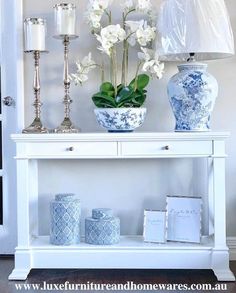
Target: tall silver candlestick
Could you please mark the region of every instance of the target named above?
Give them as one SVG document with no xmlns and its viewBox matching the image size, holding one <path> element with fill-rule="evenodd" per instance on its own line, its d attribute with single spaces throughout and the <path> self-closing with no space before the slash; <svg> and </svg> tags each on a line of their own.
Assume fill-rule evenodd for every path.
<svg viewBox="0 0 236 293">
<path fill-rule="evenodd" d="M 40 100 L 40 80 L 39 67 L 40 53 L 45 52 L 47 51 L 35 50 L 31 50 L 33 51 L 24 51 L 27 53 L 33 53 L 35 70 L 34 71 L 34 82 L 33 86 L 35 99 L 34 102 L 33 106 L 35 107 L 35 117 L 31 125 L 23 130 L 22 133 L 48 133 L 48 130 L 42 125 L 41 118 L 41 108 L 42 104 Z"/>
<path fill-rule="evenodd" d="M 64 35 L 59 35 L 61 36 L 56 36 L 56 38 L 63 39 L 64 51 L 64 89 L 65 93 L 63 101 L 64 107 L 64 119 L 60 126 L 54 130 L 57 133 L 76 133 L 80 132 L 80 129 L 74 126 L 70 118 L 70 106 L 73 101 L 70 97 L 70 89 L 69 68 L 69 57 L 68 59 L 69 53 L 69 49 L 70 39 L 74 39 L 78 37 L 79 36 L 73 35 L 74 36 Z"/>
</svg>

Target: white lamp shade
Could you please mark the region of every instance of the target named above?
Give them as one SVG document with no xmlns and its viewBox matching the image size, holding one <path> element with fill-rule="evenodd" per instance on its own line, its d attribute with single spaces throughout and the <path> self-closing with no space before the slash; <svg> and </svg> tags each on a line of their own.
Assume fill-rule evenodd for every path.
<svg viewBox="0 0 236 293">
<path fill-rule="evenodd" d="M 162 4 L 159 17 L 158 28 L 160 38 L 157 43 L 157 51 L 159 54 L 161 60 L 172 61 L 186 61 L 189 57 L 189 53 L 195 53 L 195 58 L 198 60 L 204 60 L 224 58 L 232 56 L 234 53 L 234 39 L 229 17 L 224 0 L 164 0 Z"/>
</svg>

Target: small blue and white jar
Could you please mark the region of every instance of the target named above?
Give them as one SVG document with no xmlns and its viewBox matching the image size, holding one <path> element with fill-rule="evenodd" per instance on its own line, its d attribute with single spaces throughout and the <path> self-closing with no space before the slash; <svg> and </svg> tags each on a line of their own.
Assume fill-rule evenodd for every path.
<svg viewBox="0 0 236 293">
<path fill-rule="evenodd" d="M 207 72 L 207 64 L 205 64 L 194 62 L 190 62 L 178 66 L 179 72 L 171 78 L 168 84 L 168 94 L 175 117 L 176 121 L 176 126 L 175 131 L 185 132 L 188 131 L 210 131 L 210 121 L 218 93 L 218 84 L 215 78 L 211 74 Z"/>
<path fill-rule="evenodd" d="M 54 245 L 60 245 L 64 246 L 69 245 L 76 244 L 80 242 L 80 216 L 81 212 L 80 201 L 74 194 L 57 194 L 54 199 L 50 204 L 50 214 L 51 218 L 50 235 L 50 243 Z"/>
<path fill-rule="evenodd" d="M 113 216 L 113 211 L 110 209 L 100 208 L 98 209 L 93 209 L 92 212 L 92 217 L 86 218 L 85 221 L 85 242 L 89 244 L 98 245 L 113 245 L 119 243 L 120 239 L 120 219 L 116 217 Z"/>
</svg>

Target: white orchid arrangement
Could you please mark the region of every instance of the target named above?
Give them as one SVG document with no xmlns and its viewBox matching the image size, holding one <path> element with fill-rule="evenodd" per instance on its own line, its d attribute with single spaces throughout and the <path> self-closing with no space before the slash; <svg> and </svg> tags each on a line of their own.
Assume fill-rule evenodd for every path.
<svg viewBox="0 0 236 293">
<path fill-rule="evenodd" d="M 109 7 L 114 0 L 89 0 L 85 16 L 88 23 L 99 44 L 98 49 L 110 59 L 110 81 L 105 82 L 104 65 L 98 65 L 92 58 L 91 53 L 82 60 L 77 62 L 77 72 L 70 76 L 76 85 L 82 84 L 87 81 L 89 72 L 96 67 L 100 67 L 102 71 L 102 84 L 100 88 L 100 92 L 93 96 L 93 101 L 97 107 L 141 107 L 146 99 L 146 91 L 145 89 L 149 82 L 149 76 L 161 79 L 164 71 L 164 64 L 159 61 L 158 56 L 151 48 L 152 44 L 156 37 L 156 28 L 154 24 L 156 17 L 153 12 L 153 8 L 151 0 L 123 0 L 122 7 L 123 5 L 122 24 L 112 24 L 112 13 Z M 138 54 L 138 63 L 136 73 L 134 79 L 128 84 L 129 53 L 130 47 L 139 46 L 140 50 Z M 122 76 L 121 83 L 118 83 L 117 73 L 118 69 L 117 62 L 117 48 L 119 43 L 123 43 Z M 145 19 L 136 21 L 127 19 L 130 14 L 137 12 L 145 15 Z M 102 21 L 103 17 L 107 17 L 108 25 L 102 27 Z M 140 75 L 140 71 L 146 72 Z"/>
</svg>

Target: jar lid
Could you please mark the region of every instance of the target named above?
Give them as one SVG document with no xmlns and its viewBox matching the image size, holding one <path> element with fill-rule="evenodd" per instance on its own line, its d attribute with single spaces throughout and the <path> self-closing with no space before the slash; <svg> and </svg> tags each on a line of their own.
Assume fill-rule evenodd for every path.
<svg viewBox="0 0 236 293">
<path fill-rule="evenodd" d="M 95 219 L 105 219 L 113 217 L 113 213 L 112 209 L 106 208 L 96 208 L 98 209 L 93 209 L 92 212 L 92 218 Z"/>
<path fill-rule="evenodd" d="M 61 194 L 56 194 L 55 196 L 55 200 L 58 201 L 66 201 L 64 202 L 70 201 L 79 200 L 75 194 L 71 193 L 63 193 Z"/>
</svg>

